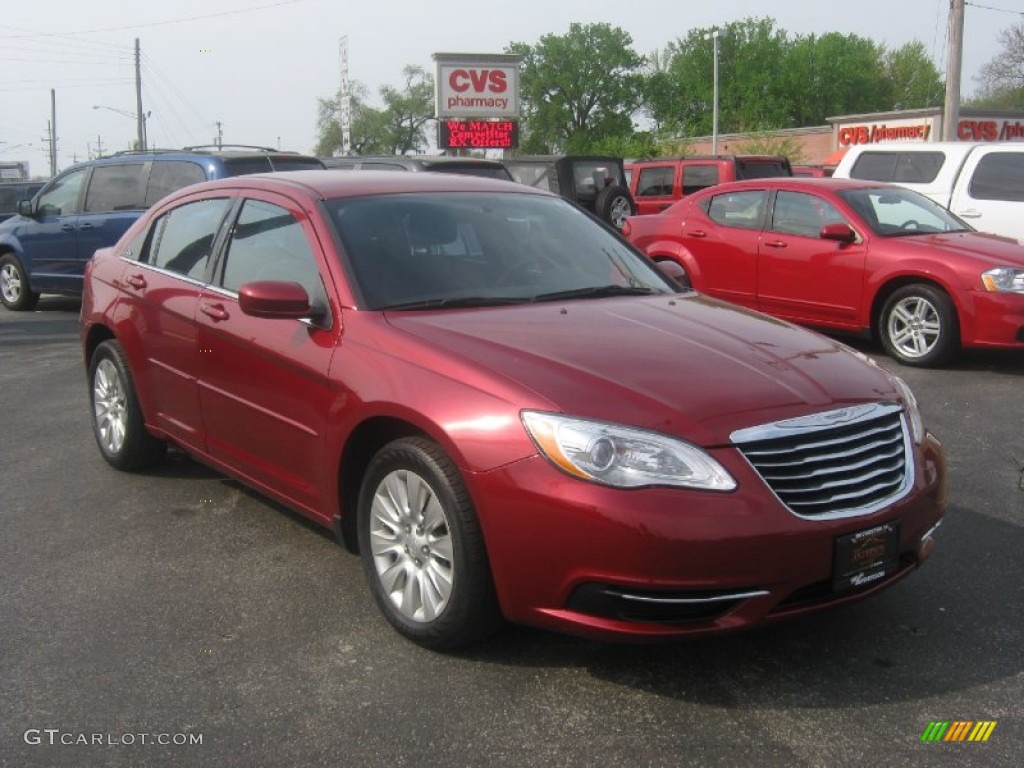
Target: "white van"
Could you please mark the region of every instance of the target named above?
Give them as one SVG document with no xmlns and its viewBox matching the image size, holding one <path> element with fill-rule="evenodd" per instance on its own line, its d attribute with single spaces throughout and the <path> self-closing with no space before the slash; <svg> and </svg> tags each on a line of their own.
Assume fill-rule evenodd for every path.
<svg viewBox="0 0 1024 768">
<path fill-rule="evenodd" d="M 1015 238 L 1024 242 L 1024 142 L 992 143 L 957 142 L 925 142 L 864 145 L 852 147 L 842 159 L 833 177 L 892 182 L 924 194 L 944 206 L 979 230 Z"/>
</svg>

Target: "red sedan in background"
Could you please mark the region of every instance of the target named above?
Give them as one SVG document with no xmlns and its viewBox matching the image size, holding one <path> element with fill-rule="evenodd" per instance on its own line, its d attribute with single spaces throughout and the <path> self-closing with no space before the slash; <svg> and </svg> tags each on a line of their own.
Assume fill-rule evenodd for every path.
<svg viewBox="0 0 1024 768">
<path fill-rule="evenodd" d="M 672 260 L 681 265 L 695 290 L 802 324 L 838 331 L 875 334 L 892 357 L 907 365 L 938 366 L 952 359 L 961 346 L 1024 350 L 1024 247 L 1014 240 L 978 233 L 940 206 L 921 195 L 895 186 L 850 180 L 773 178 L 717 185 L 685 199 L 658 215 L 630 218 L 622 234 L 655 260 Z"/>
<path fill-rule="evenodd" d="M 946 502 L 942 447 L 924 427 L 913 395 L 902 381 L 840 343 L 678 287 L 614 233 L 564 199 L 520 184 L 448 174 L 314 171 L 239 178 L 189 187 L 151 207 L 115 247 L 97 252 L 87 269 L 81 319 L 93 428 L 101 455 L 117 469 L 137 469 L 158 461 L 169 443 L 328 527 L 360 551 L 370 589 L 382 613 L 400 633 L 428 647 L 451 647 L 484 637 L 501 618 L 605 638 L 661 638 L 739 628 L 861 599 L 898 581 L 929 557 Z"/>
</svg>

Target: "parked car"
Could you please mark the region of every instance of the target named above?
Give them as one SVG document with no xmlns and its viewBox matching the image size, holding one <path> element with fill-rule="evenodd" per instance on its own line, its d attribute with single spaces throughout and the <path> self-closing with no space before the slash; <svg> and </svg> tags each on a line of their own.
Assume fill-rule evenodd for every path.
<svg viewBox="0 0 1024 768">
<path fill-rule="evenodd" d="M 633 162 L 630 183 L 630 191 L 635 201 L 638 214 L 648 214 L 660 212 L 684 197 L 710 186 L 737 180 L 794 175 L 787 157 L 782 156 L 760 155 L 695 155 L 686 157 L 666 158 Z"/>
<path fill-rule="evenodd" d="M 687 280 L 699 291 L 799 323 L 825 329 L 876 335 L 892 357 L 907 365 L 936 366 L 950 361 L 962 346 L 1024 350 L 1024 248 L 1012 240 L 978 233 L 938 204 L 920 194 L 894 185 L 835 179 L 776 179 L 727 184 L 700 192 L 655 217 L 633 217 L 623 234 L 654 259 L 672 259 L 684 268 Z"/>
<path fill-rule="evenodd" d="M 584 208 L 620 231 L 626 218 L 636 213 L 636 206 L 629 192 L 622 158 L 605 156 L 577 156 L 519 155 L 504 161 L 515 180 L 526 185 L 558 194 Z"/>
<path fill-rule="evenodd" d="M 447 174 L 298 172 L 203 183 L 174 194 L 149 210 L 114 247 L 99 251 L 88 266 L 81 315 L 91 417 L 100 453 L 114 468 L 137 469 L 157 462 L 168 442 L 336 532 L 360 551 L 369 586 L 382 613 L 401 634 L 428 647 L 451 647 L 484 637 L 503 619 L 605 638 L 665 638 L 739 628 L 862 599 L 899 580 L 929 556 L 945 506 L 943 457 L 905 384 L 863 356 L 827 338 L 691 292 L 681 292 L 649 261 L 592 217 L 557 196 L 506 182 Z"/>
<path fill-rule="evenodd" d="M 802 165 L 792 165 L 792 175 L 799 177 L 822 178 L 827 178 L 833 175 L 834 168 L 817 165 L 800 164 Z"/>
<path fill-rule="evenodd" d="M 423 171 L 453 173 L 508 180 L 514 180 L 508 170 L 500 160 L 484 158 L 419 155 L 384 155 L 380 156 L 358 156 L 326 157 L 320 158 L 329 169 L 358 170 L 409 171 Z"/>
<path fill-rule="evenodd" d="M 993 143 L 951 142 L 929 142 L 915 143 L 896 142 L 888 144 L 858 145 L 849 149 L 835 170 L 835 177 L 890 182 L 921 192 L 979 230 L 1016 238 L 1024 243 L 1024 145 L 1020 142 Z"/>
<path fill-rule="evenodd" d="M 81 294 L 84 264 L 98 248 L 113 245 L 143 211 L 170 192 L 200 181 L 252 173 L 325 167 L 317 158 L 257 147 L 208 148 L 192 147 L 181 150 L 128 151 L 73 166 L 51 180 L 32 201 L 22 200 L 18 205 L 18 215 L 0 224 L 0 301 L 8 310 L 29 310 L 35 306 L 41 293 Z"/>
<path fill-rule="evenodd" d="M 45 182 L 13 181 L 0 182 L 0 223 L 17 214 L 18 203 L 23 200 L 30 200 L 43 186 Z"/>
</svg>

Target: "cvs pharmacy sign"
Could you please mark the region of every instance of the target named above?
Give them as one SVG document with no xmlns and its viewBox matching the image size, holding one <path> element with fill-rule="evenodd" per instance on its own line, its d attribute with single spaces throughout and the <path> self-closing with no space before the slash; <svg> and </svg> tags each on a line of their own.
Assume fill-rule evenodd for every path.
<svg viewBox="0 0 1024 768">
<path fill-rule="evenodd" d="M 455 54 L 433 54 L 437 65 L 435 78 L 436 114 L 438 118 L 464 117 L 483 118 L 493 117 L 506 118 L 517 118 L 519 114 L 519 88 L 518 73 L 520 57 L 515 55 Z"/>
</svg>

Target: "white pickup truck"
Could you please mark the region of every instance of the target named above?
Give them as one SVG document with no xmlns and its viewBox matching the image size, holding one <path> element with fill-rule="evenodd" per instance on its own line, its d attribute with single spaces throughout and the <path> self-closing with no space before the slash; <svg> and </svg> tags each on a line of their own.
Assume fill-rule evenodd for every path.
<svg viewBox="0 0 1024 768">
<path fill-rule="evenodd" d="M 962 142 L 926 142 L 877 144 L 852 147 L 843 157 L 834 174 L 835 178 L 851 178 L 890 182 L 918 191 L 944 206 L 978 230 L 1015 238 L 1024 243 L 1024 142 L 988 143 Z"/>
</svg>

